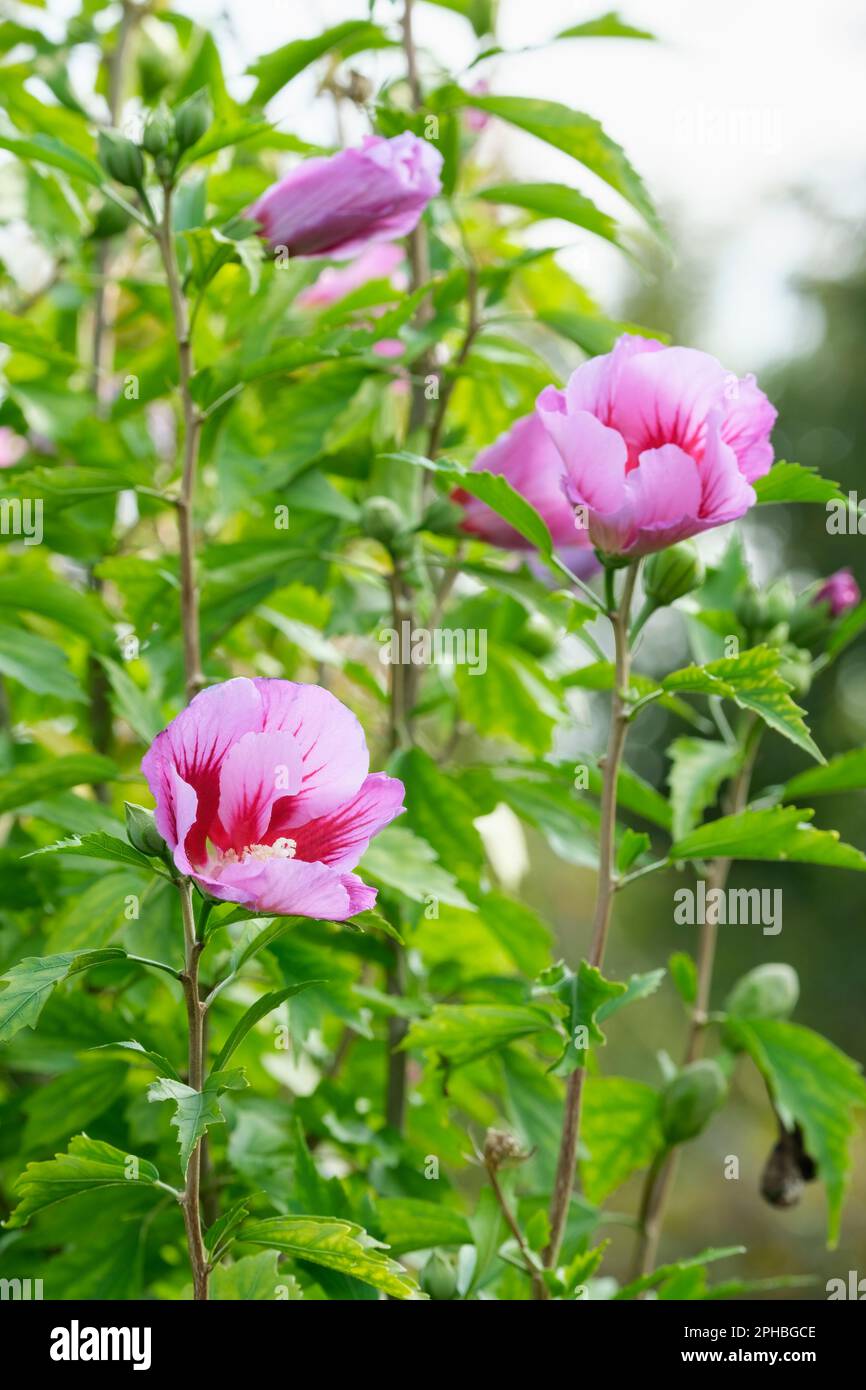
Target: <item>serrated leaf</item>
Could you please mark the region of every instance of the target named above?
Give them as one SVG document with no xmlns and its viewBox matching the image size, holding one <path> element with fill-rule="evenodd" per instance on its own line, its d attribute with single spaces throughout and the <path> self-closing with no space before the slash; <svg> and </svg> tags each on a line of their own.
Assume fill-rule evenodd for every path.
<svg viewBox="0 0 866 1390">
<path fill-rule="evenodd" d="M 825 503 L 832 500 L 847 501 L 836 482 L 821 477 L 817 469 L 786 461 L 777 461 L 768 473 L 753 482 L 758 504 L 807 503 Z"/>
<path fill-rule="evenodd" d="M 724 743 L 690 737 L 679 737 L 670 746 L 671 767 L 668 779 L 671 792 L 672 822 L 672 834 L 675 839 L 682 837 L 702 820 L 704 811 L 714 804 L 720 785 L 736 772 L 741 756 L 738 750 Z"/>
<path fill-rule="evenodd" d="M 230 1265 L 218 1265 L 213 1272 L 209 1297 L 217 1301 L 263 1301 L 267 1300 L 294 1301 L 303 1300 L 303 1291 L 295 1278 L 291 1275 L 281 1273 L 278 1267 L 278 1251 L 266 1250 L 254 1255 L 245 1256 Z"/>
<path fill-rule="evenodd" d="M 772 807 L 719 818 L 702 826 L 673 843 L 670 851 L 669 860 L 716 858 L 801 862 L 866 871 L 866 854 L 840 840 L 839 832 L 819 830 L 808 824 L 815 811 L 796 807 Z"/>
<path fill-rule="evenodd" d="M 34 1028 L 49 996 L 57 984 L 73 975 L 98 965 L 126 959 L 126 952 L 121 948 L 107 948 L 98 950 L 71 951 L 43 957 L 27 957 L 0 977 L 7 985 L 0 993 L 0 1041 L 7 1041 L 24 1027 Z"/>
<path fill-rule="evenodd" d="M 665 691 L 679 694 L 687 693 L 730 698 L 742 709 L 754 712 L 766 723 L 822 763 L 824 757 L 813 741 L 802 718 L 803 712 L 790 697 L 791 686 L 779 673 L 780 652 L 774 648 L 759 646 L 742 652 L 739 656 L 712 661 L 702 666 L 691 666 L 666 676 L 660 686 Z"/>
<path fill-rule="evenodd" d="M 727 1025 L 740 1045 L 747 1050 L 765 1079 L 784 1123 L 789 1129 L 796 1123 L 802 1127 L 806 1151 L 815 1162 L 826 1190 L 828 1213 L 828 1248 L 835 1248 L 838 1241 L 842 1208 L 850 1178 L 851 1160 L 848 1146 L 857 1130 L 852 1111 L 866 1106 L 866 1086 L 859 1065 L 819 1034 L 798 1024 L 772 1019 L 742 1019 L 730 1017 Z"/>
<path fill-rule="evenodd" d="M 244 1242 L 276 1249 L 294 1258 L 357 1278 L 396 1299 L 418 1299 L 424 1297 L 413 1278 L 396 1262 L 383 1253 L 384 1247 L 356 1223 L 330 1217 L 306 1216 L 280 1216 L 245 1222 L 239 1236 Z"/>
<path fill-rule="evenodd" d="M 8 1229 L 24 1226 L 31 1216 L 68 1198 L 107 1187 L 139 1188 L 152 1186 L 159 1181 L 158 1171 L 151 1163 L 82 1134 L 71 1140 L 66 1153 L 57 1153 L 52 1160 L 29 1163 L 15 1185 L 18 1204 L 5 1224 Z"/>
<path fill-rule="evenodd" d="M 157 1052 L 147 1049 L 135 1040 L 125 1040 L 98 1045 L 93 1049 L 106 1051 L 118 1049 L 144 1059 L 159 1072 L 182 1084 L 182 1080 L 177 1070 L 167 1058 Z"/>
<path fill-rule="evenodd" d="M 647 833 L 634 831 L 631 827 L 627 827 L 623 834 L 617 849 L 616 866 L 619 874 L 626 874 L 634 864 L 650 847 L 650 837 Z"/>
<path fill-rule="evenodd" d="M 175 1102 L 175 1110 L 170 1123 L 177 1129 L 182 1173 L 186 1175 L 190 1159 L 199 1141 L 211 1125 L 226 1122 L 219 1100 L 220 1093 L 227 1089 L 243 1089 L 248 1084 L 241 1069 L 228 1072 L 214 1071 L 208 1077 L 201 1092 L 172 1078 L 162 1077 L 148 1087 L 147 1100 L 153 1102 L 168 1100 Z"/>
<path fill-rule="evenodd" d="M 149 859 L 120 837 L 97 831 L 80 836 L 76 835 L 30 852 L 21 858 L 28 859 L 50 853 L 58 853 L 97 861 L 121 863 L 139 869 L 153 872 L 154 866 Z"/>
<path fill-rule="evenodd" d="M 606 1037 L 599 1026 L 598 1019 L 602 1007 L 624 996 L 628 988 L 624 983 L 607 980 L 598 968 L 583 960 L 576 974 L 561 962 L 542 973 L 537 982 L 536 991 L 552 993 L 567 1009 L 565 1024 L 567 1039 L 562 1054 L 550 1070 L 556 1075 L 567 1076 L 585 1064 L 587 1050 L 591 1045 L 600 1046 L 606 1044 Z M 585 1037 L 586 1046 L 580 1041 Z"/>
<path fill-rule="evenodd" d="M 582 1140 L 586 1153 L 580 1164 L 584 1192 L 590 1201 L 600 1203 L 635 1171 L 648 1166 L 664 1143 L 659 1122 L 659 1093 L 643 1083 L 625 1078 L 589 1075 L 585 1081 L 583 1107 Z"/>
</svg>

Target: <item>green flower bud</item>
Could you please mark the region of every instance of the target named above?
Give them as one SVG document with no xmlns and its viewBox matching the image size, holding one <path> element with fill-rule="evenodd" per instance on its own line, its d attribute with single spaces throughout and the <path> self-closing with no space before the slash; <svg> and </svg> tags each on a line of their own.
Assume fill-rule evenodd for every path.
<svg viewBox="0 0 866 1390">
<path fill-rule="evenodd" d="M 125 135 L 118 135 L 113 131 L 100 131 L 97 146 L 101 167 L 119 183 L 123 183 L 130 188 L 140 188 L 145 177 L 145 164 L 138 146 L 133 144 Z"/>
<path fill-rule="evenodd" d="M 457 1289 L 457 1276 L 453 1265 L 438 1251 L 434 1250 L 428 1259 L 421 1273 L 420 1280 L 421 1289 L 434 1301 L 447 1301 L 453 1299 Z"/>
<path fill-rule="evenodd" d="M 378 541 L 390 551 L 404 548 L 407 532 L 404 515 L 396 502 L 386 496 L 376 495 L 365 500 L 362 506 L 360 523 L 363 534 Z"/>
<path fill-rule="evenodd" d="M 125 802 L 125 811 L 127 836 L 131 845 L 140 852 L 150 857 L 163 857 L 166 853 L 166 844 L 156 827 L 153 812 L 136 804 Z"/>
<path fill-rule="evenodd" d="M 781 624 L 787 624 L 795 605 L 794 596 L 789 581 L 785 578 L 773 584 L 767 592 L 766 599 L 765 625 L 770 630 Z"/>
<path fill-rule="evenodd" d="M 736 982 L 725 1003 L 726 1012 L 741 1018 L 783 1019 L 789 1017 L 797 1003 L 799 992 L 799 982 L 797 973 L 792 966 L 784 963 L 769 963 L 757 967 L 744 975 Z"/>
<path fill-rule="evenodd" d="M 168 147 L 174 137 L 175 131 L 174 117 L 167 107 L 162 105 L 154 111 L 149 116 L 145 126 L 142 141 L 143 148 L 151 155 L 155 157 L 162 154 Z"/>
<path fill-rule="evenodd" d="M 98 154 L 100 162 L 108 174 L 119 183 L 138 189 L 142 186 L 144 175 L 144 164 L 141 150 L 130 140 L 113 132 L 100 131 L 98 137 Z"/>
<path fill-rule="evenodd" d="M 704 582 L 704 567 L 692 542 L 684 541 L 650 556 L 644 569 L 644 586 L 647 597 L 656 607 L 668 605 L 699 587 Z"/>
<path fill-rule="evenodd" d="M 175 112 L 175 133 L 179 149 L 182 152 L 194 145 L 204 136 L 210 126 L 213 116 L 211 105 L 206 92 L 202 91 L 187 99 Z"/>
<path fill-rule="evenodd" d="M 535 656 L 542 657 L 551 653 L 557 647 L 558 635 L 555 625 L 542 613 L 536 612 L 530 615 L 520 633 L 519 641 L 521 646 Z"/>
<path fill-rule="evenodd" d="M 766 627 L 767 612 L 766 595 L 749 583 L 738 594 L 735 604 L 735 614 L 742 625 L 750 634 L 761 631 Z"/>
<path fill-rule="evenodd" d="M 101 240 L 122 233 L 130 224 L 131 218 L 122 208 L 112 201 L 107 200 L 101 205 L 96 214 L 90 237 L 96 240 Z"/>
<path fill-rule="evenodd" d="M 441 535 L 452 536 L 458 535 L 463 514 L 461 508 L 446 497 L 442 496 L 433 499 L 424 512 L 418 529 Z"/>
<path fill-rule="evenodd" d="M 661 1127 L 668 1145 L 680 1144 L 697 1136 L 706 1126 L 712 1115 L 724 1100 L 727 1090 L 727 1082 L 718 1064 L 711 1060 L 700 1060 L 683 1067 L 670 1081 L 662 1095 L 661 1108 Z"/>
</svg>

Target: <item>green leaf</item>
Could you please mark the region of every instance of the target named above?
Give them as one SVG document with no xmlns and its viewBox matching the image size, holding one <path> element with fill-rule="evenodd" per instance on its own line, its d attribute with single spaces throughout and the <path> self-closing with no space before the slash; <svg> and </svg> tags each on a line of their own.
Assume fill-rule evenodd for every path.
<svg viewBox="0 0 866 1390">
<path fill-rule="evenodd" d="M 734 774 L 740 761 L 739 751 L 724 743 L 690 737 L 679 737 L 670 746 L 671 768 L 668 780 L 671 791 L 671 804 L 673 816 L 672 833 L 675 839 L 681 838 L 702 820 L 704 811 L 714 804 L 720 785 Z"/>
<path fill-rule="evenodd" d="M 604 213 L 588 198 L 576 190 L 565 185 L 553 183 L 509 183 L 496 185 L 481 190 L 476 196 L 494 204 L 520 208 L 533 214 L 537 220 L 551 218 L 565 221 L 589 231 L 621 247 L 621 230 L 616 220 Z"/>
<path fill-rule="evenodd" d="M 596 1015 L 598 1022 L 604 1022 L 626 1005 L 648 998 L 657 992 L 666 973 L 665 968 L 661 967 L 650 971 L 631 975 L 626 983 L 625 992 L 610 998 L 601 1004 Z"/>
<path fill-rule="evenodd" d="M 57 853 L 99 861 L 120 863 L 151 872 L 154 867 L 152 861 L 121 838 L 102 832 L 93 832 L 81 836 L 77 835 L 30 852 L 21 858 L 28 859 L 49 853 Z"/>
<path fill-rule="evenodd" d="M 433 473 L 449 488 L 461 488 L 472 496 L 483 502 L 505 520 L 549 560 L 553 550 L 551 536 L 546 524 L 532 505 L 514 489 L 504 476 L 481 470 L 464 469 L 456 463 L 443 460 L 434 460 L 406 451 L 382 456 L 386 460 L 407 462 Z"/>
<path fill-rule="evenodd" d="M 212 1262 L 218 1260 L 234 1241 L 239 1227 L 249 1214 L 248 1208 L 252 1198 L 249 1194 L 232 1204 L 204 1233 L 204 1243 Z"/>
<path fill-rule="evenodd" d="M 146 692 L 140 689 L 125 670 L 115 661 L 103 656 L 99 658 L 108 678 L 112 693 L 115 712 L 123 718 L 142 743 L 150 744 L 165 724 L 157 704 Z"/>
<path fill-rule="evenodd" d="M 2 625 L 0 629 L 0 673 L 20 683 L 35 694 L 50 695 L 73 703 L 84 702 L 86 698 L 80 685 L 69 669 L 65 651 L 54 643 L 23 629 Z"/>
<path fill-rule="evenodd" d="M 656 36 L 647 31 L 634 27 L 623 21 L 616 12 L 608 12 L 597 18 L 583 22 L 561 31 L 556 35 L 557 39 L 596 37 L 613 37 L 654 41 Z"/>
<path fill-rule="evenodd" d="M 668 963 L 668 969 L 676 989 L 685 1004 L 690 1006 L 694 1004 L 697 997 L 697 986 L 698 982 L 697 969 L 694 959 L 686 952 L 675 952 L 670 957 Z"/>
<path fill-rule="evenodd" d="M 536 992 L 551 993 L 566 1007 L 567 1013 L 565 1024 L 567 1038 L 563 1052 L 551 1069 L 556 1075 L 568 1076 L 577 1068 L 585 1065 L 587 1049 L 592 1045 L 604 1045 L 607 1039 L 598 1025 L 598 1016 L 603 1006 L 625 995 L 627 988 L 625 984 L 605 979 L 598 968 L 583 960 L 576 974 L 561 962 L 541 973 L 536 986 Z"/>
<path fill-rule="evenodd" d="M 376 1210 L 386 1243 L 395 1255 L 443 1246 L 457 1246 L 471 1243 L 472 1238 L 468 1224 L 462 1214 L 437 1202 L 401 1197 L 379 1198 L 376 1204 Z"/>
<path fill-rule="evenodd" d="M 815 468 L 778 460 L 768 473 L 753 482 L 758 504 L 805 503 L 825 503 L 831 500 L 847 500 L 836 482 L 822 478 Z"/>
<path fill-rule="evenodd" d="M 275 1300 L 298 1301 L 303 1299 L 303 1292 L 293 1276 L 282 1274 L 278 1268 L 278 1251 L 266 1250 L 254 1255 L 246 1256 L 228 1266 L 219 1264 L 213 1271 L 210 1294 L 211 1299 L 218 1301 L 258 1301 Z"/>
<path fill-rule="evenodd" d="M 789 1130 L 796 1123 L 802 1127 L 806 1151 L 817 1164 L 818 1174 L 825 1186 L 828 1210 L 828 1248 L 835 1248 L 838 1241 L 842 1208 L 850 1177 L 851 1160 L 848 1147 L 856 1131 L 852 1110 L 866 1106 L 866 1086 L 859 1065 L 816 1032 L 802 1026 L 775 1019 L 742 1019 L 730 1017 L 727 1025 L 736 1039 L 749 1053 L 769 1087 L 782 1120 Z"/>
<path fill-rule="evenodd" d="M 745 1253 L 745 1247 L 709 1248 L 698 1255 L 659 1267 L 650 1273 L 624 1286 L 612 1297 L 616 1300 L 630 1300 L 683 1272 L 717 1261 Z"/>
<path fill-rule="evenodd" d="M 107 948 L 99 950 L 79 950 L 41 957 L 26 957 L 0 977 L 7 984 L 0 994 L 0 1041 L 7 1041 L 24 1027 L 34 1028 L 48 998 L 58 983 L 76 974 L 102 964 L 126 959 L 126 952 L 121 948 Z"/>
<path fill-rule="evenodd" d="M 49 618 L 64 629 L 85 637 L 96 646 L 113 639 L 112 625 L 93 594 L 76 591 L 69 582 L 61 582 L 46 575 L 28 574 L 24 584 L 16 575 L 0 576 L 0 609 L 33 613 Z"/>
<path fill-rule="evenodd" d="M 638 832 L 629 827 L 624 832 L 617 851 L 616 866 L 619 874 L 626 874 L 635 863 L 650 847 L 650 836 L 644 832 Z"/>
<path fill-rule="evenodd" d="M 582 1140 L 587 1155 L 580 1164 L 584 1191 L 590 1201 L 600 1203 L 635 1171 L 647 1167 L 664 1144 L 659 1123 L 659 1093 L 643 1083 L 625 1078 L 589 1075 L 586 1080 L 584 1090 Z"/>
<path fill-rule="evenodd" d="M 434 849 L 423 840 L 402 826 L 390 825 L 371 842 L 362 859 L 361 872 L 389 888 L 396 889 L 414 902 L 425 904 L 434 899 L 452 906 L 469 909 L 474 907 L 458 887 L 454 877 L 439 864 Z"/>
<path fill-rule="evenodd" d="M 118 1049 L 144 1059 L 160 1073 L 164 1073 L 172 1079 L 183 1084 L 180 1075 L 170 1061 L 160 1054 L 145 1048 L 135 1040 L 125 1040 L 100 1045 L 92 1050 L 111 1050 Z"/>
<path fill-rule="evenodd" d="M 8 150 L 23 161 L 36 162 L 58 169 L 72 177 L 79 178 L 96 187 L 102 187 L 106 181 L 106 176 L 99 165 L 93 160 L 53 136 L 36 134 L 28 138 L 0 134 L 0 148 Z"/>
<path fill-rule="evenodd" d="M 255 118 L 234 122 L 223 121 L 217 123 L 195 144 L 183 152 L 178 164 L 178 171 L 181 171 L 199 160 L 228 147 L 234 147 L 259 136 L 267 134 L 272 128 L 269 123 Z"/>
<path fill-rule="evenodd" d="M 263 106 L 279 91 L 298 74 L 327 53 L 336 52 L 343 59 L 366 49 L 376 49 L 390 46 L 391 41 L 380 27 L 368 21 L 350 20 L 329 28 L 313 38 L 292 41 L 257 59 L 248 67 L 247 72 L 258 79 L 251 101 L 258 106 Z"/>
<path fill-rule="evenodd" d="M 450 1069 L 463 1066 L 520 1039 L 551 1028 L 551 1016 L 542 1008 L 520 1005 L 478 1004 L 461 1005 L 437 1004 L 427 1018 L 414 1021 L 401 1046 L 404 1050 L 415 1048 L 437 1054 Z"/>
<path fill-rule="evenodd" d="M 449 88 L 445 99 L 451 103 L 482 110 L 521 129 L 569 155 L 590 170 L 627 200 L 658 234 L 662 234 L 661 223 L 641 179 L 631 165 L 621 147 L 608 136 L 599 122 L 592 117 L 557 102 L 528 97 L 500 96 L 483 96 Z"/>
<path fill-rule="evenodd" d="M 158 1171 L 152 1164 L 105 1143 L 91 1139 L 82 1133 L 71 1140 L 66 1153 L 57 1153 L 52 1160 L 29 1163 L 15 1185 L 18 1204 L 5 1224 L 7 1228 L 17 1228 L 25 1225 L 31 1216 L 68 1198 L 108 1187 L 127 1187 L 131 1189 L 154 1186 L 159 1180 Z"/>
<path fill-rule="evenodd" d="M 279 1216 L 247 1222 L 241 1229 L 240 1237 L 244 1242 L 276 1249 L 294 1258 L 354 1277 L 396 1299 L 418 1299 L 424 1297 L 412 1277 L 398 1264 L 383 1253 L 383 1246 L 355 1223 L 332 1217 L 306 1216 Z"/>
<path fill-rule="evenodd" d="M 808 824 L 815 811 L 794 807 L 773 807 L 720 818 L 704 825 L 673 843 L 669 857 L 671 861 L 722 857 L 736 859 L 802 862 L 866 872 L 866 856 L 859 850 L 841 841 L 838 832 L 819 830 Z"/>
<path fill-rule="evenodd" d="M 600 355 L 611 351 L 617 339 L 625 332 L 667 342 L 669 336 L 649 327 L 631 322 L 611 319 L 601 314 L 580 313 L 564 309 L 546 309 L 537 314 L 538 320 L 560 336 L 576 344 L 589 356 Z"/>
<path fill-rule="evenodd" d="M 670 692 L 723 696 L 732 699 L 740 708 L 754 712 L 767 724 L 820 762 L 824 761 L 823 756 L 813 741 L 802 718 L 803 712 L 790 697 L 791 686 L 779 673 L 780 652 L 774 648 L 759 646 L 742 652 L 739 656 L 712 661 L 702 666 L 690 666 L 667 676 L 661 683 L 661 689 Z"/>
<path fill-rule="evenodd" d="M 177 1103 L 170 1123 L 177 1128 L 182 1172 L 186 1176 L 190 1159 L 200 1139 L 211 1125 L 226 1121 L 218 1099 L 222 1091 L 243 1089 L 248 1084 L 241 1069 L 228 1072 L 212 1071 L 200 1092 L 172 1078 L 162 1077 L 148 1087 L 147 1098 L 151 1103 L 168 1099 Z"/>
<path fill-rule="evenodd" d="M 485 669 L 463 665 L 454 668 L 454 677 L 463 717 L 487 738 L 500 738 L 543 756 L 549 751 L 556 726 L 564 716 L 564 708 L 559 690 L 533 658 L 512 646 L 497 643 L 488 644 Z"/>
<path fill-rule="evenodd" d="M 55 341 L 45 335 L 29 320 L 0 310 L 0 343 L 5 344 L 17 352 L 26 353 L 68 373 L 77 369 L 79 364 L 76 358 L 58 348 Z M 6 143 L 0 137 L 0 148 Z"/>
<path fill-rule="evenodd" d="M 477 884 L 485 862 L 484 846 L 473 821 L 477 813 L 471 800 L 454 781 L 443 773 L 428 754 L 418 749 L 412 749 L 399 757 L 393 771 L 405 784 L 407 810 L 401 821 L 415 834 L 432 846 L 440 862 L 446 864 L 462 889 L 467 890 Z"/>
<path fill-rule="evenodd" d="M 824 765 L 806 770 L 793 778 L 781 788 L 780 797 L 784 800 L 797 800 L 801 797 L 807 797 L 866 789 L 866 749 L 855 749 L 834 758 Z"/>
<path fill-rule="evenodd" d="M 0 776 L 0 813 L 16 809 L 42 797 L 51 795 L 63 789 L 87 783 L 92 784 L 114 779 L 117 775 L 116 765 L 108 758 L 95 754 L 72 754 L 35 763 L 23 764 Z"/>
<path fill-rule="evenodd" d="M 212 1075 L 220 1073 L 234 1052 L 256 1023 L 265 1017 L 285 1001 L 313 985 L 324 983 L 320 981 L 307 980 L 261 996 L 244 1014 L 232 1030 L 212 1068 Z"/>
</svg>

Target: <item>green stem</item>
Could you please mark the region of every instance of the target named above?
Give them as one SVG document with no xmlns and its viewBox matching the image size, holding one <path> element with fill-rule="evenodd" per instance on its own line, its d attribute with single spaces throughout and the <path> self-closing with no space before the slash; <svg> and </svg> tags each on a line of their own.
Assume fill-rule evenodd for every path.
<svg viewBox="0 0 866 1390">
<path fill-rule="evenodd" d="M 188 1031 L 188 1085 L 197 1091 L 202 1091 L 204 1075 L 204 1012 L 200 998 L 198 975 L 199 958 L 203 949 L 202 943 L 197 940 L 190 880 L 182 880 L 178 885 L 180 895 L 184 930 L 185 952 L 185 967 L 182 980 L 187 1011 Z M 193 1283 L 194 1301 L 206 1301 L 208 1297 L 209 1266 L 203 1240 L 200 1197 L 202 1145 L 200 1139 L 190 1157 L 182 1199 L 182 1204 Z"/>
<path fill-rule="evenodd" d="M 615 842 L 618 777 L 628 728 L 628 689 L 630 669 L 630 651 L 628 639 L 629 615 L 640 562 L 628 567 L 619 605 L 611 614 L 615 645 L 615 675 L 607 752 L 605 757 L 601 809 L 598 884 L 589 963 L 600 968 L 603 961 L 615 889 Z M 574 1180 L 578 1145 L 585 1069 L 579 1066 L 568 1079 L 559 1154 L 550 1210 L 550 1239 L 544 1254 L 544 1265 L 549 1268 L 556 1264 L 563 1239 Z M 606 589 L 612 595 L 612 572 L 605 570 Z"/>
</svg>

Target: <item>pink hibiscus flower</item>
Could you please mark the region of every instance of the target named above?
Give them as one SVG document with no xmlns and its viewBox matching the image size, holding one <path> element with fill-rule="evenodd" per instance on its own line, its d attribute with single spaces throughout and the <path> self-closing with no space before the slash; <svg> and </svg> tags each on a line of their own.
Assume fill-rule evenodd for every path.
<svg viewBox="0 0 866 1390">
<path fill-rule="evenodd" d="M 155 825 L 171 849 L 177 868 L 213 897 L 229 900 L 261 913 L 343 920 L 374 905 L 377 893 L 353 872 L 373 836 L 403 811 L 404 784 L 382 773 L 368 775 L 369 757 L 362 727 L 349 709 L 322 687 L 279 680 L 236 678 L 204 690 L 155 738 L 141 765 L 156 803 Z"/>
<path fill-rule="evenodd" d="M 584 519 L 593 545 L 607 554 L 636 558 L 742 516 L 757 499 L 751 483 L 770 469 L 774 456 L 769 438 L 777 413 L 751 375 L 738 380 L 707 353 L 623 334 L 611 353 L 590 360 L 573 373 L 564 391 L 548 386 L 536 403 L 541 420 L 557 448 L 565 468 L 564 489 L 568 501 Z"/>
<path fill-rule="evenodd" d="M 273 247 L 286 246 L 291 256 L 329 256 L 345 259 L 375 242 L 391 242 L 413 231 L 430 200 L 441 190 L 442 155 L 433 144 L 408 131 L 394 137 L 366 136 L 359 148 L 347 149 L 327 158 L 316 157 L 303 161 L 260 197 L 248 213 L 260 222 L 264 236 Z"/>
</svg>

